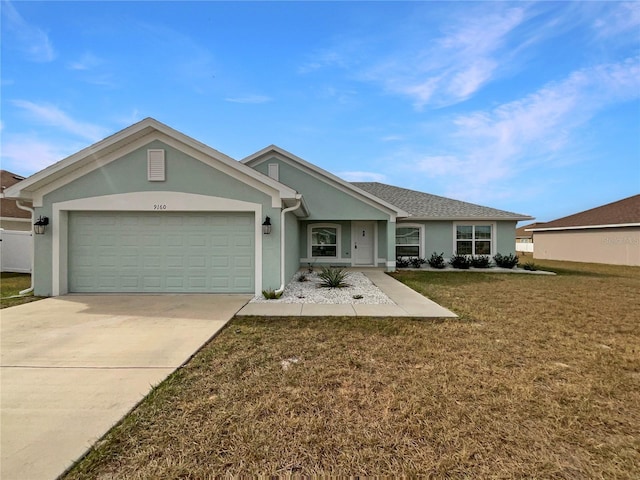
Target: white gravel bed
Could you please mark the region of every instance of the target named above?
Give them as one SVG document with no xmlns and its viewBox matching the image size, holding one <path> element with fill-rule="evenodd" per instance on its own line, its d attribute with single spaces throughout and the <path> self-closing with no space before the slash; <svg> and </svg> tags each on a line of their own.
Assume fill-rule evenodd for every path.
<svg viewBox="0 0 640 480">
<path fill-rule="evenodd" d="M 280 299 L 268 300 L 261 296 L 254 297 L 250 303 L 290 303 L 329 304 L 394 304 L 394 302 L 376 286 L 361 272 L 349 272 L 345 282 L 351 286 L 342 288 L 324 288 L 319 286 L 320 280 L 316 272 L 310 274 L 305 271 L 301 271 L 296 274 L 290 283 L 286 287 Z M 305 275 L 307 281 L 299 281 L 301 273 Z"/>
</svg>

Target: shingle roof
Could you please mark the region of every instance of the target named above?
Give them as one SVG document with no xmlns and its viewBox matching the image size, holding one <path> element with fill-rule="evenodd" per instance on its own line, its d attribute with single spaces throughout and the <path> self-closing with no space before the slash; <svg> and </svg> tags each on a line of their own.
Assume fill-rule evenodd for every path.
<svg viewBox="0 0 640 480">
<path fill-rule="evenodd" d="M 611 225 L 640 224 L 640 194 L 627 198 L 564 217 L 546 223 L 536 228 L 545 229 L 558 229 L 570 227 L 589 227 Z"/>
<path fill-rule="evenodd" d="M 533 232 L 526 230 L 536 228 L 541 228 L 546 223 L 542 222 L 536 222 L 532 223 L 516 228 L 516 238 L 533 238 Z"/>
<path fill-rule="evenodd" d="M 429 219 L 466 220 L 478 219 L 505 220 L 525 220 L 533 218 L 526 215 L 495 209 L 457 200 L 389 185 L 376 182 L 352 182 L 355 186 L 386 201 L 391 204 L 409 213 L 411 218 Z"/>
<path fill-rule="evenodd" d="M 30 212 L 19 209 L 16 205 L 16 201 L 4 198 L 0 200 L 0 216 L 8 218 L 21 218 L 30 219 L 31 216 Z M 3 192 L 5 187 L 14 185 L 24 179 L 24 177 L 5 170 L 0 170 L 0 186 Z M 25 205 L 31 206 L 30 202 L 25 202 Z"/>
</svg>

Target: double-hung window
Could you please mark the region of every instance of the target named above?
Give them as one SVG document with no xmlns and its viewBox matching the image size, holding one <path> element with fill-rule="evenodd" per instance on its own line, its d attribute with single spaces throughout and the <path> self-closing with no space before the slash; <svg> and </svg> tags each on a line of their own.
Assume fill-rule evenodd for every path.
<svg viewBox="0 0 640 480">
<path fill-rule="evenodd" d="M 335 226 L 313 226 L 311 229 L 311 257 L 337 257 L 338 245 L 338 228 Z"/>
<path fill-rule="evenodd" d="M 420 257 L 420 247 L 421 241 L 420 228 L 416 226 L 396 226 L 396 257 Z"/>
<path fill-rule="evenodd" d="M 456 230 L 455 252 L 460 255 L 491 255 L 492 250 L 493 232 L 493 225 L 469 225 L 457 224 Z"/>
</svg>

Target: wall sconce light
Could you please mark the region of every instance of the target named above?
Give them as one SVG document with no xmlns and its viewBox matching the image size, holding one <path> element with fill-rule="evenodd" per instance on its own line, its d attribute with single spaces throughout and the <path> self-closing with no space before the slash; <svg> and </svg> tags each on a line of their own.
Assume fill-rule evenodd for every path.
<svg viewBox="0 0 640 480">
<path fill-rule="evenodd" d="M 263 234 L 270 234 L 272 225 L 271 226 L 270 217 L 268 216 L 266 216 L 265 220 L 262 225 L 262 228 Z"/>
<path fill-rule="evenodd" d="M 44 234 L 46 229 L 46 227 L 49 223 L 49 218 L 45 216 L 40 216 L 36 222 L 34 224 L 34 233 L 37 234 Z"/>
</svg>

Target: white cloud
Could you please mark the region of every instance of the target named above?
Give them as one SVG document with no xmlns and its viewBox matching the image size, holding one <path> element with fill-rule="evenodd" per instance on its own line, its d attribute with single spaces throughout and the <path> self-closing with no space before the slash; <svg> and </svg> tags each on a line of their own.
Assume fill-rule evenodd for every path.
<svg viewBox="0 0 640 480">
<path fill-rule="evenodd" d="M 246 96 L 235 97 L 231 97 L 225 98 L 225 101 L 233 103 L 250 104 L 258 104 L 267 103 L 272 101 L 271 97 L 263 95 L 244 95 Z"/>
<path fill-rule="evenodd" d="M 392 135 L 387 135 L 382 137 L 380 140 L 384 142 L 393 142 L 400 141 L 404 140 L 405 137 L 401 135 L 397 135 L 391 134 Z"/>
<path fill-rule="evenodd" d="M 75 151 L 77 145 L 73 145 L 65 144 L 65 146 L 41 140 L 34 136 L 26 135 L 4 136 L 1 156 L 3 168 L 25 176 L 30 175 L 66 157 Z"/>
<path fill-rule="evenodd" d="M 20 15 L 11 2 L 7 0 L 2 0 L 2 6 L 3 28 L 11 33 L 5 37 L 13 39 L 9 44 L 9 48 L 12 46 L 22 51 L 28 56 L 30 60 L 38 62 L 49 62 L 55 59 L 56 55 L 55 51 L 47 33 L 38 27 L 29 23 Z M 6 39 L 4 47 L 7 48 Z"/>
<path fill-rule="evenodd" d="M 381 84 L 389 91 L 409 97 L 418 111 L 428 104 L 442 106 L 456 103 L 466 100 L 495 77 L 509 35 L 526 20 L 526 8 L 502 8 L 492 4 L 488 13 L 484 8 L 479 12 L 474 8 L 472 12 L 463 16 L 437 38 L 431 38 L 428 33 L 422 38 L 414 38 L 415 43 L 424 47 L 403 46 L 401 50 L 392 53 L 392 59 L 387 59 L 369 69 L 365 76 L 370 80 Z"/>
<path fill-rule="evenodd" d="M 547 166 L 562 157 L 562 162 L 571 162 L 571 151 L 578 149 L 582 141 L 576 138 L 577 133 L 602 110 L 618 103 L 640 99 L 640 56 L 617 63 L 603 64 L 573 72 L 561 81 L 551 83 L 520 99 L 500 105 L 490 110 L 473 112 L 453 118 L 450 125 L 442 127 L 451 132 L 438 149 L 448 154 L 420 154 L 414 151 L 398 152 L 406 169 L 423 173 L 432 178 L 445 177 L 451 189 L 447 193 L 473 201 L 485 201 L 489 198 L 497 199 L 516 193 L 506 182 L 518 171 Z"/>
<path fill-rule="evenodd" d="M 68 63 L 68 69 L 75 70 L 84 71 L 93 69 L 99 66 L 103 63 L 103 60 L 91 53 L 88 52 L 83 54 L 80 58 L 74 61 Z"/>
<path fill-rule="evenodd" d="M 630 33 L 636 42 L 640 36 L 640 3 L 636 2 L 608 2 L 602 12 L 594 22 L 593 26 L 600 36 L 605 37 L 611 37 Z"/>
<path fill-rule="evenodd" d="M 341 178 L 349 182 L 384 182 L 386 179 L 385 175 L 373 172 L 357 171 L 347 171 L 343 172 L 339 172 L 338 175 Z"/>
<path fill-rule="evenodd" d="M 108 133 L 106 129 L 97 125 L 86 122 L 81 122 L 72 118 L 57 107 L 47 104 L 39 104 L 23 100 L 13 100 L 12 104 L 26 112 L 33 120 L 41 124 L 54 127 L 88 140 L 95 142 L 105 137 Z"/>
</svg>

